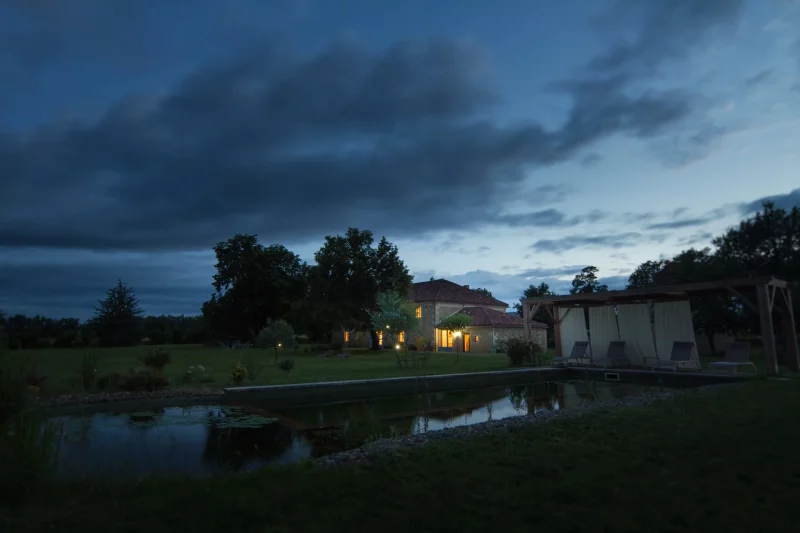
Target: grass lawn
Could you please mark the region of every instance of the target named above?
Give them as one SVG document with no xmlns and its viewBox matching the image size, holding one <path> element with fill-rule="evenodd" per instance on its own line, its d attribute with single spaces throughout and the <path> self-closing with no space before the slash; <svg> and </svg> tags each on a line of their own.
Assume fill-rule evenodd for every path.
<svg viewBox="0 0 800 533">
<path fill-rule="evenodd" d="M 255 349 L 242 349 L 232 350 L 194 345 L 173 345 L 165 347 L 172 352 L 172 363 L 165 368 L 165 375 L 172 379 L 173 386 L 182 385 L 182 377 L 191 365 L 204 365 L 206 375 L 213 376 L 215 382 L 202 385 L 208 387 L 220 387 L 232 385 L 231 371 L 237 359 L 241 356 L 244 361 L 251 359 L 264 366 L 256 380 L 244 383 L 258 385 L 314 382 L 453 373 L 464 373 L 499 370 L 509 368 L 508 358 L 503 354 L 460 354 L 457 363 L 455 353 L 435 353 L 431 355 L 427 368 L 398 368 L 394 351 L 380 353 L 354 350 L 349 358 L 318 358 L 315 353 L 284 354 L 295 359 L 295 369 L 288 375 L 274 366 L 274 352 Z M 36 365 L 37 372 L 48 377 L 42 389 L 43 394 L 56 394 L 73 393 L 79 390 L 78 371 L 82 355 L 87 350 L 45 349 L 20 352 L 16 351 L 7 352 L 13 357 L 29 357 L 31 363 Z M 107 372 L 127 373 L 128 369 L 141 367 L 136 358 L 147 351 L 147 347 L 105 348 L 90 350 L 98 356 L 97 375 Z"/>
<path fill-rule="evenodd" d="M 370 466 L 320 470 L 309 465 L 265 469 L 243 477 L 225 477 L 205 480 L 152 479 L 135 482 L 81 482 L 75 485 L 41 490 L 28 500 L 0 507 L 0 516 L 8 516 L 8 531 L 80 531 L 217 532 L 232 528 L 240 532 L 351 531 L 548 531 L 664 532 L 789 531 L 796 527 L 796 500 L 800 483 L 800 455 L 796 451 L 800 430 L 795 418 L 800 406 L 800 383 L 760 380 L 739 387 L 725 388 L 697 398 L 691 395 L 645 407 L 632 407 L 596 413 L 590 416 L 448 442 L 389 456 Z"/>
</svg>

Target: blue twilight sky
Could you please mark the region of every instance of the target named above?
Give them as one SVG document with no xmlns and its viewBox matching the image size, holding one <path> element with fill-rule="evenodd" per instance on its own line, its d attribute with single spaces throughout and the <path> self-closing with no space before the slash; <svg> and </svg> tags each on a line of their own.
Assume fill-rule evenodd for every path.
<svg viewBox="0 0 800 533">
<path fill-rule="evenodd" d="M 88 318 L 95 302 L 118 277 L 135 288 L 147 313 L 195 313 L 210 294 L 214 243 L 238 233 L 257 233 L 264 244 L 282 243 L 310 262 L 325 235 L 343 232 L 352 225 L 391 239 L 418 280 L 440 277 L 487 289 L 512 304 L 527 285 L 544 281 L 563 291 L 579 268 L 592 263 L 612 287 L 621 287 L 636 264 L 709 244 L 712 237 L 754 211 L 767 196 L 784 208 L 800 204 L 800 0 L 624 0 L 500 1 L 210 0 L 6 0 L 0 4 L 0 310 Z"/>
</svg>

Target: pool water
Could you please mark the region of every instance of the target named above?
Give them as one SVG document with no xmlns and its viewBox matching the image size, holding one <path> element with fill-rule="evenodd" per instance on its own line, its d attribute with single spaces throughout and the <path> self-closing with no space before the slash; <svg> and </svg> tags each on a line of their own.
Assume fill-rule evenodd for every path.
<svg viewBox="0 0 800 533">
<path fill-rule="evenodd" d="M 414 434 L 533 413 L 543 410 L 555 410 L 597 400 L 607 400 L 643 393 L 645 386 L 599 382 L 547 382 L 541 383 L 450 392 L 428 393 L 352 402 L 322 404 L 288 409 L 272 410 L 267 405 L 197 405 L 185 407 L 168 407 L 144 411 L 91 413 L 58 417 L 52 420 L 61 428 L 62 438 L 59 450 L 59 474 L 66 477 L 99 476 L 140 476 L 158 474 L 204 476 L 251 471 L 267 465 L 285 464 L 355 448 L 378 438 Z"/>
</svg>

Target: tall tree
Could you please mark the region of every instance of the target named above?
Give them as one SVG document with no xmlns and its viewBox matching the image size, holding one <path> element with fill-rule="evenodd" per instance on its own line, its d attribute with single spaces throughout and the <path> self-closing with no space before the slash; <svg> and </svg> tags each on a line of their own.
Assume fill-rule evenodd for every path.
<svg viewBox="0 0 800 533">
<path fill-rule="evenodd" d="M 305 267 L 298 256 L 281 245 L 264 246 L 258 243 L 256 235 L 237 234 L 233 238 L 217 244 L 214 249 L 217 259 L 215 267 L 217 272 L 212 278 L 215 291 L 210 300 L 204 303 L 202 309 L 203 317 L 212 333 L 218 338 L 245 340 L 253 338 L 269 320 L 277 320 L 285 318 L 290 314 L 292 303 L 305 297 L 306 291 Z"/>
<path fill-rule="evenodd" d="M 582 294 L 598 292 L 608 292 L 608 286 L 604 284 L 600 284 L 597 278 L 598 267 L 588 266 L 583 268 L 579 274 L 577 274 L 572 282 L 572 287 L 569 292 L 572 294 Z"/>
<path fill-rule="evenodd" d="M 308 298 L 310 307 L 316 315 L 318 323 L 324 323 L 328 330 L 334 327 L 357 324 L 370 327 L 370 312 L 377 310 L 377 293 L 382 292 L 394 292 L 405 298 L 410 292 L 412 278 L 400 257 L 397 248 L 384 238 L 379 241 L 377 247 L 373 247 L 374 240 L 372 232 L 349 227 L 345 235 L 328 236 L 320 250 L 315 255 L 316 264 L 310 268 Z M 377 332 L 373 327 L 370 331 L 374 347 L 378 345 Z"/>
<path fill-rule="evenodd" d="M 118 280 L 117 284 L 108 290 L 104 299 L 99 301 L 99 306 L 95 308 L 95 313 L 91 323 L 99 338 L 101 344 L 107 346 L 125 346 L 136 345 L 141 341 L 142 329 L 141 319 L 143 312 L 139 305 L 139 301 L 131 287 Z"/>
<path fill-rule="evenodd" d="M 549 284 L 542 282 L 537 286 L 532 284 L 523 291 L 523 298 L 528 298 L 552 296 L 556 296 L 555 292 L 551 290 Z M 552 326 L 552 320 L 548 313 L 541 306 L 534 315 L 533 319 L 540 322 L 548 324 L 548 326 Z M 518 315 L 521 317 L 523 316 L 523 309 L 521 303 L 515 303 L 514 307 Z"/>
<path fill-rule="evenodd" d="M 664 260 L 658 260 L 656 261 L 648 260 L 637 267 L 630 275 L 628 281 L 627 289 L 642 288 L 655 285 L 654 276 L 664 268 L 668 261 Z"/>
</svg>

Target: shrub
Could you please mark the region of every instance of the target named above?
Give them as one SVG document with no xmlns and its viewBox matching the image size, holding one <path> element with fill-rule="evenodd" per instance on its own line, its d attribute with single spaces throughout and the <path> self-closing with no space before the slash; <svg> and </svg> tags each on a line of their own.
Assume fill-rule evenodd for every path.
<svg viewBox="0 0 800 533">
<path fill-rule="evenodd" d="M 238 359 L 233 368 L 231 375 L 233 382 L 238 385 L 244 382 L 248 375 L 248 371 L 246 366 L 241 359 Z"/>
<path fill-rule="evenodd" d="M 152 391 L 159 390 L 167 386 L 168 382 L 164 376 L 150 370 L 142 370 L 128 376 L 125 380 L 120 383 L 120 388 L 126 391 Z"/>
<path fill-rule="evenodd" d="M 254 381 L 265 367 L 265 365 L 258 362 L 256 358 L 251 356 L 248 356 L 242 360 L 247 372 L 247 377 L 250 381 Z"/>
<path fill-rule="evenodd" d="M 201 365 L 194 366 L 190 366 L 187 370 L 182 377 L 182 382 L 185 384 L 190 383 L 196 381 L 200 382 L 205 375 L 205 368 Z"/>
<path fill-rule="evenodd" d="M 341 352 L 343 348 L 343 343 L 339 342 L 332 342 L 331 345 L 331 349 L 336 352 Z"/>
<path fill-rule="evenodd" d="M 495 346 L 496 352 L 501 353 L 507 353 L 508 351 L 508 341 L 506 340 L 500 340 L 495 343 Z"/>
<path fill-rule="evenodd" d="M 117 372 L 108 372 L 110 373 L 105 373 L 98 377 L 96 384 L 98 390 L 102 391 L 118 389 L 125 379 L 125 376 Z"/>
<path fill-rule="evenodd" d="M 138 359 L 142 365 L 153 371 L 163 372 L 164 367 L 171 362 L 171 352 L 164 348 L 152 348 L 144 355 L 139 357 Z"/>
<path fill-rule="evenodd" d="M 294 369 L 295 365 L 295 361 L 292 359 L 285 359 L 280 362 L 279 367 L 282 370 L 288 374 L 290 371 Z"/>
<path fill-rule="evenodd" d="M 506 341 L 506 353 L 509 359 L 510 365 L 520 365 L 529 359 L 529 349 L 523 339 L 519 338 L 511 338 Z"/>
<path fill-rule="evenodd" d="M 89 391 L 93 389 L 95 384 L 95 380 L 97 373 L 97 365 L 98 357 L 93 351 L 89 350 L 83 352 L 81 358 L 79 370 L 79 376 L 81 380 L 81 384 L 84 390 Z"/>
</svg>

